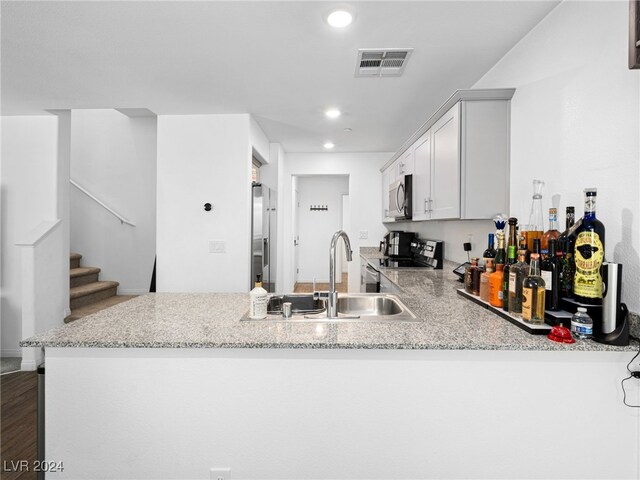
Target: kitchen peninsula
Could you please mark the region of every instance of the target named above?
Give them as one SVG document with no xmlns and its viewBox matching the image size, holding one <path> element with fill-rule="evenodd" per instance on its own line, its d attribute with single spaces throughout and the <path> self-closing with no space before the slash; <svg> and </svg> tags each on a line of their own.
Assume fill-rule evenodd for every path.
<svg viewBox="0 0 640 480">
<path fill-rule="evenodd" d="M 635 346 L 611 347 L 584 340 L 568 346 L 530 335 L 457 294 L 455 277 L 448 269 L 386 272 L 404 291 L 397 296 L 417 315 L 417 323 L 326 323 L 240 322 L 248 306 L 248 294 L 148 294 L 23 342 L 24 346 L 43 346 L 46 354 L 46 459 L 64 461 L 65 469 L 49 478 L 207 478 L 210 467 L 230 467 L 234 478 L 517 478 L 525 472 L 528 478 L 638 478 L 638 412 L 623 406 L 619 384 Z M 579 462 L 568 462 L 563 454 L 575 444 L 598 445 L 599 455 L 587 455 Z M 375 258 L 373 249 L 362 249 L 363 258 Z M 637 388 L 628 399 L 640 400 Z M 522 445 L 524 437 L 535 443 Z"/>
</svg>

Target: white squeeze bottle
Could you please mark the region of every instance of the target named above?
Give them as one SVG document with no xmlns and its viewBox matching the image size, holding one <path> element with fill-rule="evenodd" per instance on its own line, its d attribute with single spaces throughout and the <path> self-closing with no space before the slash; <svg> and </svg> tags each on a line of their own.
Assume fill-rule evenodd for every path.
<svg viewBox="0 0 640 480">
<path fill-rule="evenodd" d="M 267 315 L 267 310 L 268 294 L 266 290 L 262 288 L 261 275 L 257 275 L 255 284 L 255 288 L 250 291 L 250 300 L 249 317 L 252 319 L 264 319 Z"/>
</svg>

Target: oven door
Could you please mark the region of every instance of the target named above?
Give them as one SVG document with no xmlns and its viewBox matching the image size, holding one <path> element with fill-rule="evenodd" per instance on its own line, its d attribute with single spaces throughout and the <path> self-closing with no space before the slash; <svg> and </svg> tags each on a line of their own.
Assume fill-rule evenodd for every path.
<svg viewBox="0 0 640 480">
<path fill-rule="evenodd" d="M 361 282 L 360 289 L 361 293 L 380 293 L 380 275 L 379 271 L 374 268 L 369 264 L 367 262 L 363 262 L 361 269 Z"/>
</svg>

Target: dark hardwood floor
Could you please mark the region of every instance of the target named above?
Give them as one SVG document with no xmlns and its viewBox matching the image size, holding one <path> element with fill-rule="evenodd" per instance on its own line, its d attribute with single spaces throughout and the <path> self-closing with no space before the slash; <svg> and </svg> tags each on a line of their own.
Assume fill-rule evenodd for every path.
<svg viewBox="0 0 640 480">
<path fill-rule="evenodd" d="M 1 408 L 0 421 L 0 448 L 1 452 L 0 467 L 0 479 L 5 480 L 30 480 L 36 478 L 36 474 L 32 471 L 36 457 L 36 415 L 37 393 L 37 372 L 17 372 L 0 376 L 0 387 Z M 11 471 L 12 461 L 15 466 L 19 460 L 28 461 L 29 471 Z"/>
</svg>

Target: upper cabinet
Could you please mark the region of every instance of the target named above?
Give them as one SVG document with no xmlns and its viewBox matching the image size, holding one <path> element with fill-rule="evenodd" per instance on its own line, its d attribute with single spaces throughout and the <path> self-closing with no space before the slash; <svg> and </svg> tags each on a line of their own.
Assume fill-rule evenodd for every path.
<svg viewBox="0 0 640 480">
<path fill-rule="evenodd" d="M 515 89 L 457 91 L 406 143 L 404 147 L 383 167 L 383 197 L 388 204 L 388 187 L 400 175 L 413 174 L 413 220 L 454 219 L 491 219 L 498 213 L 508 212 L 509 190 L 509 157 L 510 101 Z M 383 221 L 390 221 L 387 204 L 383 214 Z"/>
</svg>

